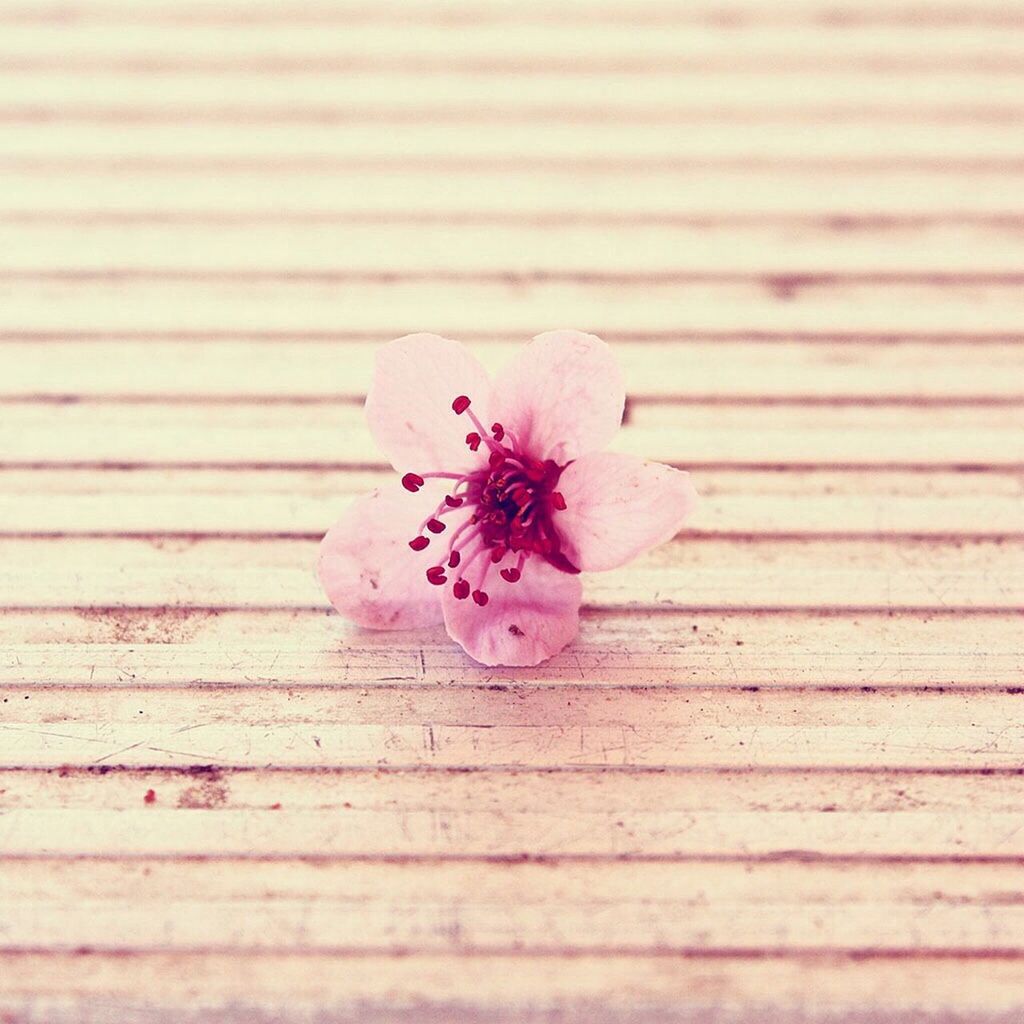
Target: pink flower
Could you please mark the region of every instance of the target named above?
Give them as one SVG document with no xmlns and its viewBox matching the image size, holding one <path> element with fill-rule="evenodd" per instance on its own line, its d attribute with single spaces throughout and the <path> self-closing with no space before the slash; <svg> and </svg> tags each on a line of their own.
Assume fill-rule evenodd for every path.
<svg viewBox="0 0 1024 1024">
<path fill-rule="evenodd" d="M 686 473 L 630 456 L 602 451 L 620 427 L 625 399 L 623 376 L 607 345 L 595 336 L 564 329 L 537 336 L 492 382 L 475 358 L 460 344 L 429 333 L 403 337 L 381 348 L 365 409 L 373 437 L 403 479 L 359 498 L 321 541 L 318 577 L 337 611 L 364 627 L 387 629 L 426 627 L 444 622 L 450 636 L 472 657 L 485 665 L 535 665 L 564 648 L 577 634 L 582 589 L 578 572 L 613 569 L 673 537 L 695 504 L 696 493 Z"/>
</svg>

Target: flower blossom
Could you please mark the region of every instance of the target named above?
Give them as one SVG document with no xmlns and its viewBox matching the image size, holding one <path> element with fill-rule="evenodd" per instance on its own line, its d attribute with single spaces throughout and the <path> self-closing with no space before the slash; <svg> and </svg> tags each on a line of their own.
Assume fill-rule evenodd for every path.
<svg viewBox="0 0 1024 1024">
<path fill-rule="evenodd" d="M 463 345 L 432 334 L 411 334 L 379 349 L 365 410 L 373 438 L 402 478 L 357 499 L 321 541 L 317 575 L 335 609 L 358 625 L 379 629 L 420 628 L 444 623 L 450 636 L 474 659 L 486 665 L 533 666 L 562 650 L 577 634 L 582 591 L 579 572 L 611 570 L 675 536 L 697 498 L 687 473 L 628 455 L 602 451 L 621 425 L 625 399 L 623 375 L 608 346 L 596 336 L 563 329 L 535 337 L 493 381 Z"/>
</svg>

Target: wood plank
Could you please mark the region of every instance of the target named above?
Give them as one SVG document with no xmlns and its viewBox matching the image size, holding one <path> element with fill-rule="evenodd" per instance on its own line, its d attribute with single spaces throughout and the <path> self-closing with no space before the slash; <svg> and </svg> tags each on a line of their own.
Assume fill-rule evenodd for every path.
<svg viewBox="0 0 1024 1024">
<path fill-rule="evenodd" d="M 291 2 L 271 3 L 266 0 L 219 0 L 215 7 L 192 0 L 178 4 L 156 1 L 141 8 L 127 0 L 110 0 L 64 3 L 59 6 L 27 5 L 21 0 L 3 0 L 0 16 L 14 23 L 44 24 L 71 18 L 97 24 L 121 23 L 154 24 L 174 23 L 223 25 L 242 20 L 257 26 L 284 21 L 291 24 L 382 23 L 459 25 L 464 22 L 483 24 L 515 24 L 521 21 L 547 23 L 590 21 L 615 24 L 651 23 L 661 25 L 694 24 L 725 28 L 764 24 L 785 25 L 809 22 L 826 26 L 910 24 L 920 29 L 935 25 L 1016 25 L 1016 8 L 1005 0 L 936 0 L 924 9 L 912 0 L 860 0 L 855 8 L 835 9 L 821 0 L 790 0 L 784 5 L 767 5 L 757 0 L 729 0 L 728 4 L 675 6 L 660 0 L 645 0 L 627 5 L 611 0 L 584 3 L 580 0 L 567 0 L 554 9 L 539 0 L 525 0 L 512 8 L 498 0 L 477 0 L 440 6 L 433 0 L 392 0 L 373 4 L 316 2 L 299 4 Z"/>
<path fill-rule="evenodd" d="M 731 608 L 750 609 L 822 608 L 1015 610 L 1024 608 L 1024 543 L 1017 541 L 806 540 L 750 542 L 706 539 L 672 542 L 625 568 L 586 576 L 585 599 L 591 606 L 681 609 Z M 326 604 L 312 572 L 318 544 L 310 540 L 78 538 L 0 540 L 0 591 L 4 607 L 128 606 L 322 608 Z"/>
<path fill-rule="evenodd" d="M 64 98 L 45 104 L 27 88 L 20 103 L 8 101 L 0 107 L 0 123 L 38 127 L 55 125 L 104 127 L 116 124 L 137 126 L 190 125 L 219 125 L 234 128 L 253 125 L 334 127 L 388 122 L 394 125 L 490 125 L 497 121 L 534 126 L 539 129 L 567 124 L 694 126 L 728 123 L 741 130 L 748 125 L 902 124 L 1016 124 L 1024 117 L 1024 107 L 1011 101 L 966 104 L 954 102 L 934 103 L 823 103 L 817 96 L 813 102 L 779 104 L 775 101 L 711 106 L 707 103 L 623 103 L 618 100 L 598 105 L 564 104 L 560 102 L 495 104 L 451 103 L 415 107 L 330 101 L 324 94 L 316 102 L 293 105 L 271 103 L 208 101 L 179 106 L 161 102 L 103 102 L 68 101 Z"/>
<path fill-rule="evenodd" d="M 235 128 L 254 125 L 335 127 L 386 122 L 396 125 L 457 125 L 466 127 L 497 122 L 529 125 L 539 129 L 574 123 L 605 125 L 659 125 L 671 127 L 727 123 L 741 129 L 746 125 L 907 124 L 1016 124 L 1024 117 L 1024 107 L 1012 102 L 973 104 L 876 104 L 803 102 L 785 105 L 763 102 L 717 106 L 702 104 L 625 104 L 618 102 L 587 106 L 555 103 L 477 105 L 466 102 L 415 107 L 323 102 L 289 106 L 276 102 L 260 104 L 251 102 L 201 102 L 182 107 L 160 102 L 146 104 L 117 102 L 90 103 L 60 101 L 43 104 L 26 89 L 26 100 L 0 105 L 0 123 L 38 127 L 55 125 L 104 127 L 112 125 L 152 126 L 219 125 Z"/>
<path fill-rule="evenodd" d="M 897 952 L 958 949 L 1024 952 L 1024 911 L 1011 894 L 1021 885 L 1021 865 L 881 865 L 758 863 L 649 864 L 640 873 L 632 863 L 567 863 L 558 871 L 534 863 L 341 863 L 141 860 L 127 863 L 93 859 L 86 862 L 38 860 L 8 865 L 0 884 L 5 911 L 0 950 L 32 948 L 152 951 L 359 951 L 483 953 L 509 951 L 570 955 L 583 952 L 761 953 L 765 951 Z"/>
<path fill-rule="evenodd" d="M 592 65 L 663 66 L 667 59 L 702 58 L 704 66 L 726 63 L 751 65 L 757 58 L 777 58 L 770 70 L 777 73 L 801 56 L 827 48 L 833 61 L 804 61 L 802 66 L 829 67 L 832 62 L 866 64 L 869 57 L 911 62 L 910 58 L 929 58 L 928 66 L 936 67 L 954 42 L 960 57 L 1011 59 L 1019 54 L 1017 35 L 1000 24 L 934 24 L 924 32 L 918 24 L 845 24 L 841 32 L 827 24 L 780 25 L 704 24 L 682 21 L 666 31 L 664 25 L 634 22 L 626 35 L 619 26 L 586 19 L 565 23 L 556 19 L 520 22 L 512 32 L 505 26 L 471 21 L 459 26 L 420 24 L 412 34 L 401 19 L 391 23 L 355 22 L 340 32 L 325 32 L 321 23 L 286 22 L 267 25 L 241 18 L 222 24 L 190 20 L 147 25 L 136 21 L 122 22 L 113 39 L 108 26 L 84 20 L 56 24 L 8 23 L 4 30 L 5 63 L 12 67 L 61 57 L 66 65 L 112 62 L 134 57 L 158 64 L 188 57 L 197 62 L 219 57 L 222 63 L 288 55 L 297 63 L 330 56 L 339 61 L 377 56 L 379 62 L 435 65 L 444 56 L 446 68 L 490 66 L 525 60 L 558 69 L 568 66 L 567 53 L 585 68 Z"/>
<path fill-rule="evenodd" d="M 239 123 L 229 132 L 214 124 L 163 125 L 120 121 L 97 133 L 89 127 L 41 123 L 4 125 L 5 155 L 9 158 L 61 158 L 92 157 L 121 158 L 144 154 L 151 157 L 273 158 L 283 152 L 293 155 L 342 159 L 452 159 L 514 160 L 525 152 L 535 153 L 539 160 L 582 160 L 609 152 L 629 153 L 628 160 L 639 165 L 646 160 L 754 160 L 940 159 L 969 152 L 973 159 L 1020 161 L 1024 156 L 1019 124 L 987 123 L 979 120 L 951 124 L 915 122 L 765 124 L 755 121 L 738 131 L 734 124 L 714 122 L 699 124 L 590 124 L 571 121 L 547 127 L 514 122 L 475 124 L 468 133 L 462 125 L 408 123 L 397 132 L 392 124 L 369 122 L 322 126 L 288 122 L 271 126 Z M 18 64 L 18 55 L 6 52 L 4 62 Z M 1013 42 L 1020 70 L 1024 71 L 1018 42 Z M 303 61 L 303 57 L 288 53 L 288 60 Z M 74 58 L 59 56 L 62 66 Z M 181 58 L 188 67 L 193 58 Z M 1007 34 L 999 33 L 1005 47 Z"/>
<path fill-rule="evenodd" d="M 321 535 L 350 499 L 394 479 L 388 471 L 169 469 L 37 469 L 29 470 L 0 469 L 0 535 L 95 534 Z M 1013 472 L 955 473 L 941 471 L 908 473 L 701 470 L 699 477 L 701 500 L 685 535 L 792 536 L 902 535 L 952 537 L 1005 537 L 1021 534 L 1021 479 Z"/>
<path fill-rule="evenodd" d="M 1024 215 L 941 220 L 772 217 L 692 220 L 688 222 L 615 222 L 556 225 L 498 222 L 433 223 L 426 232 L 416 223 L 337 219 L 311 211 L 306 218 L 283 222 L 271 212 L 263 220 L 237 221 L 228 215 L 208 221 L 170 218 L 148 222 L 61 216 L 42 221 L 32 214 L 6 217 L 0 271 L 107 271 L 113 268 L 160 269 L 177 266 L 193 273 L 233 271 L 358 273 L 496 275 L 501 273 L 561 276 L 601 273 L 661 276 L 689 271 L 762 274 L 967 273 L 981 269 L 1013 275 L 1024 263 Z"/>
<path fill-rule="evenodd" d="M 1009 863 L 895 861 L 869 864 L 843 861 L 702 861 L 683 868 L 678 863 L 652 862 L 641 874 L 634 865 L 616 861 L 566 860 L 563 874 L 538 861 L 489 860 L 321 861 L 226 858 L 207 861 L 147 857 L 122 864 L 106 857 L 83 861 L 40 857 L 8 863 L 0 885 L 5 899 L 50 903 L 90 900 L 103 907 L 136 901 L 152 910 L 163 896 L 173 901 L 220 899 L 233 904 L 250 905 L 258 893 L 270 903 L 279 900 L 369 903 L 384 897 L 412 905 L 462 897 L 479 908 L 521 901 L 524 907 L 539 908 L 549 901 L 601 909 L 610 904 L 684 905 L 696 911 L 718 900 L 748 904 L 751 909 L 836 903 L 854 909 L 875 903 L 904 907 L 931 903 L 940 889 L 939 904 L 989 908 L 995 913 L 1013 903 L 1012 893 L 1021 886 L 1024 864 Z M 259 937 L 256 918 L 246 930 L 246 945 L 276 945 L 272 936 Z M 605 930 L 604 937 L 577 935 L 571 941 L 609 947 L 620 944 Z M 558 943 L 556 933 L 535 933 L 523 949 Z M 210 922 L 218 931 L 206 937 L 212 946 L 231 942 L 230 933 Z M 638 936 L 622 945 L 659 946 L 656 935 Z M 734 919 L 731 940 L 743 943 L 742 922 Z M 749 936 L 744 943 L 752 951 L 772 945 Z M 877 947 L 898 946 L 894 936 L 878 936 Z M 476 944 L 441 935 L 451 944 L 471 947 Z M 70 941 L 54 935 L 55 945 L 91 943 Z M 119 945 L 116 933 L 105 937 L 107 943 Z M 431 941 L 435 936 L 419 934 L 417 939 Z M 606 928 L 609 922 L 594 921 L 597 927 Z M 680 927 L 665 919 L 665 928 Z"/>
<path fill-rule="evenodd" d="M 725 687 L 1018 688 L 1024 663 L 1019 640 L 1019 614 L 891 613 L 852 616 L 810 612 L 632 612 L 584 611 L 580 642 L 545 665 L 531 669 L 480 668 L 468 660 L 440 629 L 395 633 L 362 631 L 323 611 L 213 611 L 200 608 L 162 609 L 85 608 L 74 610 L 4 611 L 0 616 L 0 676 L 12 701 L 29 699 L 40 686 L 81 684 L 138 687 L 216 682 L 242 687 L 363 686 L 541 686 Z"/>
<path fill-rule="evenodd" d="M 788 692 L 688 688 L 684 690 L 596 688 L 587 684 L 549 688 L 464 687 L 451 691 L 416 684 L 357 690 L 326 685 L 297 691 L 264 689 L 255 703 L 251 688 L 228 686 L 150 687 L 144 695 L 117 687 L 34 688 L 28 701 L 15 689 L 6 692 L 0 767 L 122 766 L 214 764 L 243 767 L 606 767 L 653 770 L 669 767 L 740 768 L 1014 768 L 1024 755 L 1024 726 L 1013 725 L 1022 701 L 1017 693 Z"/>
<path fill-rule="evenodd" d="M 625 860 L 646 865 L 660 861 L 887 862 L 944 860 L 1019 863 L 1024 857 L 1019 825 L 1020 776 L 1017 772 L 755 771 L 564 769 L 553 771 L 495 770 L 358 771 L 232 770 L 206 764 L 180 768 L 121 769 L 107 765 L 0 773 L 4 804 L 3 855 L 8 858 L 194 858 L 204 863 L 223 858 L 254 860 L 305 858 L 316 864 L 336 860 L 540 860 L 556 866 L 575 861 Z"/>
<path fill-rule="evenodd" d="M 924 343 L 826 345 L 716 341 L 671 344 L 638 342 L 616 347 L 631 398 L 842 400 L 1024 399 L 1024 345 L 975 342 L 937 346 Z M 122 341 L 0 342 L 0 397 L 242 397 L 363 399 L 379 342 L 205 341 L 199 351 L 191 343 Z M 473 350 L 490 372 L 497 372 L 514 354 L 521 343 L 474 344 Z"/>
<path fill-rule="evenodd" d="M 711 403 L 633 405 L 629 420 L 612 445 L 618 450 L 685 467 L 907 469 L 1019 468 L 1024 462 L 1024 408 L 976 406 L 839 406 L 824 411 L 815 405 L 783 404 L 766 409 L 756 405 Z M 259 404 L 57 402 L 14 402 L 5 405 L 0 428 L 0 451 L 6 467 L 67 466 L 193 467 L 197 466 L 367 468 L 382 467 L 359 405 L 291 402 Z"/>
<path fill-rule="evenodd" d="M 676 69 L 638 73 L 603 67 L 580 76 L 537 69 L 500 75 L 439 68 L 426 75 L 399 68 L 385 73 L 355 69 L 335 74 L 299 68 L 284 76 L 237 69 L 230 73 L 197 71 L 188 75 L 154 71 L 133 76 L 130 95 L 126 96 L 123 67 L 76 70 L 55 66 L 42 75 L 0 66 L 5 108 L 18 106 L 42 119 L 67 119 L 78 110 L 107 106 L 176 116 L 188 111 L 199 115 L 236 108 L 326 119 L 360 118 L 374 112 L 390 119 L 410 117 L 414 112 L 437 118 L 494 119 L 499 110 L 504 117 L 619 118 L 627 111 L 645 117 L 707 118 L 713 110 L 728 119 L 760 117 L 779 120 L 819 117 L 827 110 L 846 119 L 907 118 L 912 112 L 924 119 L 963 119 L 969 114 L 1011 120 L 1020 107 L 1020 75 L 1010 70 L 937 68 L 932 74 L 881 68 L 809 68 L 798 74 L 766 76 L 762 70 L 736 71 L 720 68 L 696 72 L 681 61 Z M 545 17 L 558 16 L 557 8 L 548 8 Z M 80 20 L 95 12 L 91 7 L 80 14 Z"/>
<path fill-rule="evenodd" d="M 345 329 L 388 338 L 426 328 L 458 336 L 468 331 L 500 331 L 507 337 L 527 337 L 565 322 L 601 333 L 679 331 L 907 331 L 970 332 L 978 329 L 979 302 L 985 307 L 984 328 L 987 332 L 1019 332 L 1024 298 L 1018 275 L 822 276 L 685 274 L 654 279 L 644 275 L 557 276 L 508 273 L 494 276 L 426 275 L 397 279 L 388 274 L 191 273 L 181 268 L 163 273 L 114 267 L 110 272 L 0 275 L 0 294 L 6 330 L 100 330 L 111 332 L 147 330 L 240 331 Z"/>
<path fill-rule="evenodd" d="M 882 770 L 728 770 L 680 769 L 626 772 L 612 769 L 503 770 L 387 769 L 360 770 L 231 769 L 210 765 L 180 767 L 120 768 L 100 765 L 84 768 L 3 771 L 1 775 L 5 810 L 94 811 L 101 813 L 213 810 L 267 812 L 307 812 L 329 819 L 347 810 L 387 812 L 397 816 L 414 811 L 501 815 L 531 815 L 572 830 L 573 817 L 554 812 L 569 805 L 583 815 L 602 814 L 610 823 L 628 813 L 654 816 L 658 811 L 687 812 L 701 820 L 706 816 L 783 812 L 813 815 L 843 814 L 869 828 L 885 813 L 927 812 L 945 816 L 950 827 L 976 813 L 1006 814 L 1018 808 L 1024 791 L 1024 776 L 1013 770 L 899 772 Z M 572 848 L 533 849 L 532 856 L 547 859 L 597 857 L 622 848 L 602 845 L 612 834 L 580 829 Z M 421 839 L 405 833 L 409 856 L 437 857 L 442 851 L 458 856 L 460 837 L 446 829 L 429 832 L 432 855 L 415 846 Z M 519 861 L 532 855 L 528 846 L 501 847 L 481 823 L 479 836 L 485 847 L 471 855 Z M 909 859 L 910 849 L 892 832 L 896 845 L 861 851 L 863 858 Z M 796 844 L 771 853 L 772 860 L 814 860 L 815 850 Z M 644 852 L 643 840 L 632 828 L 617 835 L 630 843 L 631 856 L 658 861 L 656 851 Z M 372 830 L 353 837 L 363 850 L 373 850 L 383 834 Z M 309 849 L 310 860 L 343 857 L 336 849 Z M 272 855 L 242 848 L 235 856 L 255 858 Z M 660 837 L 663 846 L 681 838 L 675 834 Z M 155 803 L 145 804 L 146 790 L 154 789 Z M 994 846 L 988 859 L 999 860 L 1000 850 Z"/>
<path fill-rule="evenodd" d="M 684 958 L 585 955 L 567 958 L 507 954 L 473 957 L 437 953 L 400 957 L 293 954 L 281 953 L 240 958 L 235 954 L 43 954 L 29 951 L 0 957 L 0 1005 L 16 1024 L 43 1019 L 55 1024 L 114 1015 L 120 1020 L 144 1014 L 156 1024 L 196 1024 L 213 1019 L 220 1024 L 251 1024 L 270 1020 L 298 1024 L 317 1014 L 339 1024 L 543 1024 L 559 1018 L 585 1020 L 593 1024 L 632 1024 L 640 1011 L 651 1024 L 696 1024 L 727 1004 L 735 1024 L 761 1024 L 767 1014 L 780 1024 L 805 1024 L 810 1020 L 857 1024 L 868 1013 L 901 1024 L 931 1016 L 939 1024 L 955 1024 L 967 1014 L 973 1024 L 1004 1024 L 1024 1009 L 1019 980 L 1020 960 L 1013 957 L 932 957 L 910 958 L 819 956 Z"/>
<path fill-rule="evenodd" d="M 714 164 L 680 160 L 674 166 L 652 163 L 623 166 L 622 157 L 568 162 L 531 159 L 528 165 L 461 160 L 376 162 L 297 158 L 283 154 L 272 160 L 221 160 L 136 158 L 118 161 L 104 158 L 48 161 L 0 158 L 0 209 L 7 215 L 33 210 L 55 212 L 101 211 L 143 214 L 185 210 L 210 216 L 275 210 L 282 214 L 323 211 L 388 218 L 395 216 L 452 218 L 469 214 L 526 217 L 594 218 L 630 215 L 659 220 L 672 214 L 731 216 L 739 214 L 800 213 L 845 217 L 854 214 L 886 216 L 1021 213 L 1021 167 L 969 161 L 918 161 L 912 166 L 894 160 L 815 164 L 806 160 L 771 164 L 763 160 Z M 820 188 L 823 173 L 828 175 L 829 188 Z"/>
</svg>

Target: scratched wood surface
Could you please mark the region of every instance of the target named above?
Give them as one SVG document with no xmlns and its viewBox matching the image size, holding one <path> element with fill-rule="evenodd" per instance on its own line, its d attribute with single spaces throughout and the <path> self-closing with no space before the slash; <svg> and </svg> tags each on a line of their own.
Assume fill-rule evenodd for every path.
<svg viewBox="0 0 1024 1024">
<path fill-rule="evenodd" d="M 715 3 L 548 0 L 208 0 L 0 0 L 0 1021 L 12 1024 L 1017 1024 L 1024 1016 L 1024 9 L 1019 0 L 725 0 Z M 386 478 L 360 414 L 376 344 L 411 330 L 433 330 L 466 340 L 494 368 L 528 335 L 561 325 L 596 331 L 616 346 L 631 392 L 619 448 L 691 468 L 705 501 L 682 535 L 627 569 L 588 579 L 580 641 L 538 669 L 481 669 L 438 632 L 362 633 L 328 611 L 310 572 L 317 540 L 350 498 Z"/>
</svg>

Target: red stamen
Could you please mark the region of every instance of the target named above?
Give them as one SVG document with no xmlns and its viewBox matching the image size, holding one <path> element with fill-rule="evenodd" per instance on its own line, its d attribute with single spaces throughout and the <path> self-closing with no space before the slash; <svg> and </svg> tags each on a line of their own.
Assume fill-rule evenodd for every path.
<svg viewBox="0 0 1024 1024">
<path fill-rule="evenodd" d="M 487 593 L 481 590 L 475 590 L 472 595 L 474 600 L 477 605 L 483 607 L 488 603 L 489 597 Z"/>
<path fill-rule="evenodd" d="M 555 490 L 564 468 L 552 460 L 537 459 L 521 448 L 514 432 L 495 420 L 489 431 L 473 410 L 468 395 L 458 395 L 451 404 L 455 415 L 466 414 L 472 429 L 464 438 L 472 452 L 484 451 L 488 455 L 487 464 L 478 463 L 466 473 L 433 472 L 404 474 L 402 481 L 404 488 L 415 493 L 430 479 L 453 480 L 448 494 L 439 495 L 439 504 L 420 525 L 419 535 L 408 542 L 411 549 L 420 552 L 430 545 L 431 536 L 447 532 L 445 515 L 464 506 L 468 512 L 450 532 L 440 556 L 447 565 L 436 565 L 427 570 L 427 579 L 436 586 L 449 582 L 445 570 L 455 570 L 452 593 L 461 601 L 472 595 L 476 605 L 483 606 L 490 602 L 485 581 L 492 565 L 497 565 L 504 581 L 513 585 L 522 579 L 526 561 L 531 557 L 540 557 L 562 572 L 578 571 L 561 551 L 562 541 L 554 513 L 568 507 L 563 494 Z M 511 551 L 517 563 L 502 569 L 501 564 Z"/>
</svg>

